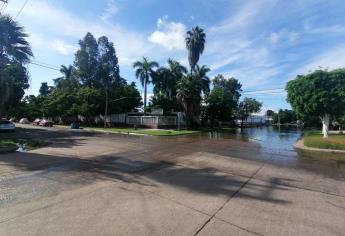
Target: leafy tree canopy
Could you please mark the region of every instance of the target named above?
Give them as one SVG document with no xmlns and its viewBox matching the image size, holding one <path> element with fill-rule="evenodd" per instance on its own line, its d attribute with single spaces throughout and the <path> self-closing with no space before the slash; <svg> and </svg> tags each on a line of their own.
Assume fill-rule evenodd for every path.
<svg viewBox="0 0 345 236">
<path fill-rule="evenodd" d="M 249 116 L 250 114 L 260 112 L 262 105 L 262 103 L 253 98 L 249 98 L 245 97 L 239 104 L 238 111 L 238 115 L 241 120 L 241 127 L 242 125 L 244 120 L 246 120 Z"/>
<path fill-rule="evenodd" d="M 206 115 L 210 120 L 212 124 L 214 120 L 225 121 L 230 121 L 233 117 L 238 105 L 238 101 L 240 97 L 241 88 L 241 84 L 235 78 L 225 79 L 222 74 L 216 76 L 213 80 L 213 89 L 207 97 L 206 100 Z"/>
<path fill-rule="evenodd" d="M 345 111 L 345 69 L 331 70 L 333 71 L 322 70 L 318 70 L 306 75 L 298 75 L 295 79 L 288 82 L 286 87 L 287 93 L 287 99 L 298 116 L 305 120 L 309 116 L 318 116 L 323 117 L 325 114 L 336 115 Z"/>
</svg>

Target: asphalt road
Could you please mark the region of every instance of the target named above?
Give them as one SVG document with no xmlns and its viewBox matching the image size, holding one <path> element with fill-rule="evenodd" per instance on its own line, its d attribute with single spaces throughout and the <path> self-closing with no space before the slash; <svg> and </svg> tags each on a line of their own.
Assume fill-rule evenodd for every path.
<svg viewBox="0 0 345 236">
<path fill-rule="evenodd" d="M 32 128 L 28 126 L 17 131 L 27 138 L 44 138 L 53 143 L 47 147 L 24 153 L 0 154 L 0 235 L 180 235 L 323 235 L 345 235 L 345 163 L 340 161 L 305 159 L 299 157 L 294 151 L 263 148 L 258 144 L 232 139 L 211 139 L 206 136 L 195 135 L 174 137 L 151 137 L 105 134 L 57 129 Z"/>
</svg>

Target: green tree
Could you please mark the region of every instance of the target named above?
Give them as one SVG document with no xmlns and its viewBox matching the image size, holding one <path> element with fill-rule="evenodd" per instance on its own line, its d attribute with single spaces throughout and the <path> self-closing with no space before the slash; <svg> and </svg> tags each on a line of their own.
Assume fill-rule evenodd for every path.
<svg viewBox="0 0 345 236">
<path fill-rule="evenodd" d="M 109 107 L 109 111 L 113 114 L 125 113 L 130 111 L 141 105 L 142 105 L 140 93 L 137 89 L 135 83 L 133 82 L 130 84 L 121 84 L 118 86 L 112 88 L 109 92 L 109 94 L 112 100 L 111 102 L 112 106 Z"/>
<path fill-rule="evenodd" d="M 242 89 L 242 84 L 236 79 L 232 77 L 228 79 L 225 79 L 223 75 L 220 74 L 216 76 L 215 77 L 213 80 L 214 89 L 215 88 L 219 87 L 227 91 L 232 94 L 233 98 L 233 102 L 234 100 L 237 104 L 241 95 Z"/>
<path fill-rule="evenodd" d="M 45 112 L 43 104 L 47 97 L 30 95 L 24 98 L 25 106 L 24 111 L 22 115 L 27 118 L 31 120 L 33 120 L 37 118 L 43 117 Z"/>
<path fill-rule="evenodd" d="M 187 73 L 187 69 L 183 66 L 177 61 L 170 59 L 168 61 L 168 67 L 160 67 L 153 75 L 152 82 L 154 86 L 154 94 L 158 94 L 165 95 L 168 99 L 172 100 L 176 95 L 176 86 L 178 81 Z"/>
<path fill-rule="evenodd" d="M 113 43 L 109 42 L 107 37 L 103 36 L 98 39 L 99 62 L 98 60 L 98 71 L 97 75 L 100 79 L 100 83 L 104 91 L 105 95 L 104 127 L 106 127 L 106 118 L 108 114 L 109 96 L 109 89 L 119 83 L 121 79 L 119 73 L 119 69 L 118 60 Z"/>
<path fill-rule="evenodd" d="M 150 79 L 152 79 L 154 73 L 155 73 L 154 69 L 158 67 L 159 67 L 158 63 L 154 61 L 149 61 L 148 58 L 144 57 L 143 57 L 142 61 L 137 61 L 133 63 L 133 67 L 135 70 L 135 74 L 138 79 L 140 79 L 140 81 L 142 85 L 144 88 L 144 111 L 146 107 L 147 95 L 147 84 L 150 83 Z"/>
<path fill-rule="evenodd" d="M 333 71 L 322 70 L 318 70 L 306 75 L 298 75 L 295 79 L 288 82 L 286 87 L 287 93 L 287 98 L 299 118 L 308 119 L 308 116 L 318 116 L 322 119 L 323 126 L 322 130 L 324 138 L 328 138 L 328 134 L 330 119 L 332 116 L 336 116 L 344 114 L 345 108 L 345 69 L 331 70 Z"/>
<path fill-rule="evenodd" d="M 241 95 L 241 89 L 242 85 L 234 78 L 226 79 L 221 75 L 217 75 L 213 80 L 213 84 L 214 88 L 209 94 L 206 99 L 206 116 L 210 121 L 213 126 L 215 120 L 222 121 L 231 121 L 237 108 L 239 99 Z"/>
<path fill-rule="evenodd" d="M 297 117 L 294 111 L 293 110 L 285 109 L 281 109 L 277 112 L 279 113 L 274 113 L 273 120 L 274 123 L 287 124 L 292 123 L 297 121 Z"/>
<path fill-rule="evenodd" d="M 165 114 L 170 112 L 172 110 L 179 110 L 180 107 L 178 103 L 176 98 L 177 90 L 177 85 L 178 81 L 182 79 L 185 74 L 187 73 L 187 69 L 183 66 L 177 61 L 170 59 L 169 58 L 167 67 L 160 67 L 153 75 L 152 82 L 154 86 L 153 91 L 155 95 L 151 98 L 150 105 L 152 107 L 159 108 L 163 109 Z"/>
<path fill-rule="evenodd" d="M 266 112 L 266 116 L 273 117 L 275 113 L 273 110 L 267 110 Z"/>
<path fill-rule="evenodd" d="M 6 112 L 15 107 L 19 104 L 25 93 L 25 91 L 29 86 L 28 80 L 29 80 L 27 71 L 25 67 L 20 64 L 16 63 L 12 63 L 5 66 L 0 70 L 0 118 Z"/>
<path fill-rule="evenodd" d="M 9 16 L 0 15 L 0 67 L 1 67 L 10 63 L 15 63 L 24 64 L 28 63 L 33 55 L 31 48 L 29 44 L 26 39 L 28 36 L 25 32 L 23 27 L 21 26 Z"/>
<path fill-rule="evenodd" d="M 203 29 L 197 26 L 191 30 L 187 32 L 187 36 L 185 40 L 186 44 L 186 47 L 188 51 L 188 60 L 190 65 L 191 73 L 193 73 L 198 62 L 201 54 L 203 53 L 205 45 L 206 35 Z"/>
<path fill-rule="evenodd" d="M 215 121 L 228 121 L 231 119 L 233 107 L 232 104 L 232 99 L 231 94 L 228 93 L 228 92 L 221 88 L 218 87 L 213 89 L 207 97 L 206 100 L 206 115 L 209 119 L 211 123 L 212 127 L 213 126 Z"/>
<path fill-rule="evenodd" d="M 14 107 L 19 104 L 24 95 L 24 90 L 29 87 L 28 81 L 29 77 L 26 69 L 24 65 L 29 62 L 33 54 L 30 46 L 26 39 L 28 35 L 24 32 L 24 28 L 21 26 L 9 16 L 0 15 L 0 118 L 2 117 L 3 113 L 10 110 L 14 110 Z"/>
<path fill-rule="evenodd" d="M 67 89 L 70 87 L 77 87 L 79 84 L 79 82 L 75 73 L 75 68 L 71 65 L 67 66 L 63 65 L 61 65 L 60 71 L 63 76 L 58 78 L 54 79 L 54 85 L 55 85 L 57 89 Z"/>
<path fill-rule="evenodd" d="M 343 129 L 345 125 L 345 115 L 337 115 L 339 116 L 335 116 L 332 123 L 334 126 L 338 126 L 340 134 L 343 134 Z"/>
<path fill-rule="evenodd" d="M 210 70 L 211 69 L 204 65 L 200 67 L 199 65 L 196 65 L 195 72 L 196 77 L 198 77 L 199 78 L 201 82 L 202 88 L 203 93 L 207 95 L 209 93 L 210 89 L 210 84 L 211 80 L 210 79 L 207 75 L 207 74 Z"/>
<path fill-rule="evenodd" d="M 200 95 L 202 90 L 202 85 L 201 81 L 198 77 L 193 74 L 189 74 L 179 81 L 177 85 L 177 97 L 178 99 L 181 103 L 185 112 L 187 122 L 187 126 L 191 128 L 196 128 L 199 124 L 200 105 L 201 97 Z"/>
<path fill-rule="evenodd" d="M 51 93 L 52 89 L 52 87 L 47 85 L 49 84 L 47 82 L 43 82 L 42 81 L 41 86 L 39 90 L 39 94 L 43 96 L 47 96 Z"/>
<path fill-rule="evenodd" d="M 241 121 L 241 129 L 243 126 L 243 122 L 248 118 L 250 114 L 260 112 L 262 105 L 262 103 L 253 98 L 249 98 L 245 97 L 239 104 L 238 111 L 238 115 Z"/>
<path fill-rule="evenodd" d="M 99 81 L 97 77 L 98 67 L 98 62 L 99 54 L 97 41 L 92 34 L 88 32 L 83 39 L 79 41 L 79 49 L 75 55 L 74 65 L 76 69 L 78 75 L 83 85 L 94 88 L 99 87 Z"/>
</svg>

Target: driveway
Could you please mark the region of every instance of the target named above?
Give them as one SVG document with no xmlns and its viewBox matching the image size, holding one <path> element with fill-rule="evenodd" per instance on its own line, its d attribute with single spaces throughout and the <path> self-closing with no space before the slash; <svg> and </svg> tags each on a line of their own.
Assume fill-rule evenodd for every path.
<svg viewBox="0 0 345 236">
<path fill-rule="evenodd" d="M 345 162 L 329 160 L 325 161 L 301 158 L 292 150 L 265 148 L 257 143 L 223 138 L 211 138 L 201 135 L 194 135 L 174 137 L 151 137 L 93 133 L 55 129 L 23 129 L 19 131 L 29 137 L 47 137 L 53 144 L 46 147 L 25 153 L 0 154 L 0 235 L 180 235 L 328 235 L 345 235 Z"/>
</svg>

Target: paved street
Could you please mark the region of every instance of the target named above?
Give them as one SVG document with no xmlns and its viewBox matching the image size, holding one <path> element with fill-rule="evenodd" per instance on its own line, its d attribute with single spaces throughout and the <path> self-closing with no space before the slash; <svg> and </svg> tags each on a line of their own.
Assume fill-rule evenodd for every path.
<svg viewBox="0 0 345 236">
<path fill-rule="evenodd" d="M 57 129 L 32 129 L 19 131 L 30 137 L 47 137 L 52 144 L 43 148 L 24 153 L 0 154 L 0 235 L 180 235 L 318 235 L 345 235 L 345 162 L 329 160 L 300 159 L 295 151 L 288 149 L 262 148 L 259 143 L 223 138 L 210 138 L 205 135 L 198 135 L 171 137 L 154 137 L 91 133 L 80 131 L 75 132 Z"/>
</svg>

